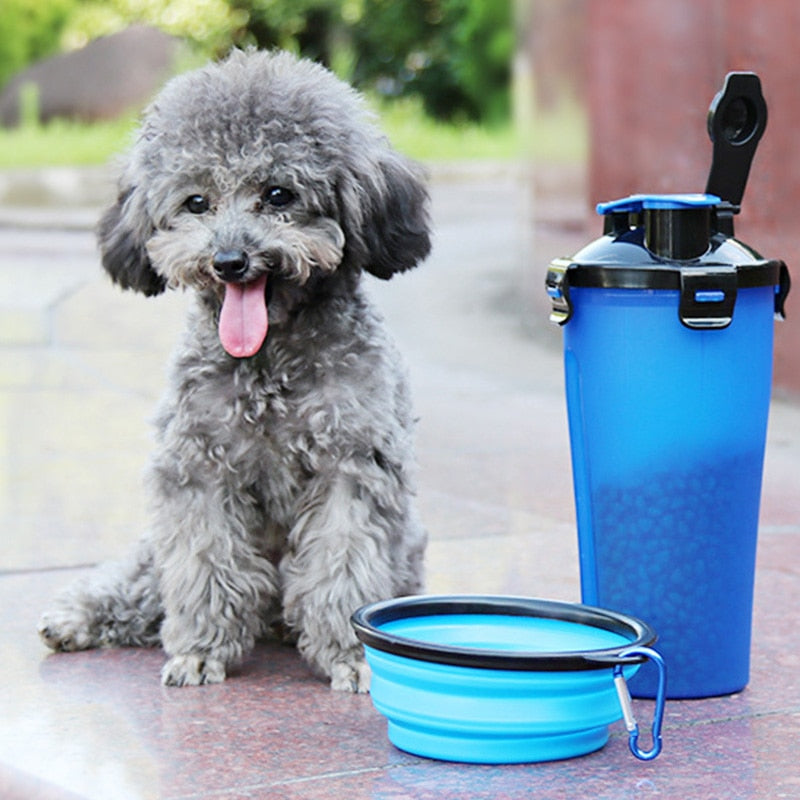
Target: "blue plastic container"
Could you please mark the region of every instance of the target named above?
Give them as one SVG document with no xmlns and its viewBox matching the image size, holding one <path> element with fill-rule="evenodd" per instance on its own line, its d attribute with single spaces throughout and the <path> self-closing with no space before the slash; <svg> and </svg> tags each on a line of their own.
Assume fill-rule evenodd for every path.
<svg viewBox="0 0 800 800">
<path fill-rule="evenodd" d="M 716 227 L 717 197 L 706 195 L 640 195 L 597 207 L 606 217 L 606 234 L 570 258 L 554 261 L 547 279 L 554 320 L 563 324 L 565 372 L 583 602 L 643 618 L 659 632 L 659 648 L 670 668 L 669 697 L 703 697 L 736 692 L 748 683 L 753 585 L 762 472 L 772 373 L 773 320 L 789 288 L 784 264 L 767 260 Z M 654 696 L 658 677 L 646 667 L 630 684 L 633 695 Z"/>
<path fill-rule="evenodd" d="M 631 751 L 646 761 L 658 755 L 663 701 L 664 667 L 659 655 L 647 646 L 656 638 L 651 628 L 637 619 L 584 606 L 522 598 L 462 596 L 422 596 L 392 600 L 366 606 L 355 613 L 352 621 L 372 671 L 371 696 L 376 709 L 387 717 L 389 740 L 398 748 L 417 755 L 449 761 L 484 763 L 535 762 L 569 758 L 598 750 L 608 741 L 610 724 L 624 717 L 629 730 Z M 638 745 L 638 729 L 633 718 L 625 682 L 648 657 L 660 667 L 662 689 L 654 718 L 652 750 L 644 751 Z"/>
</svg>

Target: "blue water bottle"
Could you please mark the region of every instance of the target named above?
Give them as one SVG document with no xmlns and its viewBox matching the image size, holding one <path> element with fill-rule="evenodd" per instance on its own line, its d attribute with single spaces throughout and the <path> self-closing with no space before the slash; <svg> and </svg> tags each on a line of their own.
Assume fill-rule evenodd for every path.
<svg viewBox="0 0 800 800">
<path fill-rule="evenodd" d="M 565 374 L 583 602 L 634 615 L 653 625 L 668 672 L 668 698 L 706 697 L 737 692 L 748 683 L 752 603 L 759 505 L 772 373 L 773 318 L 781 316 L 789 285 L 788 269 L 781 261 L 766 259 L 733 237 L 733 215 L 738 212 L 754 150 L 767 121 L 758 77 L 751 73 L 730 73 L 708 116 L 715 155 L 705 194 L 636 195 L 597 206 L 604 219 L 604 235 L 568 259 L 555 259 L 546 277 L 554 321 L 563 325 Z M 634 696 L 655 696 L 657 675 L 644 668 L 630 683 Z"/>
</svg>

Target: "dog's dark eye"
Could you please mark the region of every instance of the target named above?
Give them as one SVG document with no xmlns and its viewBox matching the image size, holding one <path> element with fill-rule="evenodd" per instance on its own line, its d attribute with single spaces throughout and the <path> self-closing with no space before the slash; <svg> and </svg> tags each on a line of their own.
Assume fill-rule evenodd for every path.
<svg viewBox="0 0 800 800">
<path fill-rule="evenodd" d="M 204 196 L 197 194 L 189 197 L 184 204 L 188 211 L 193 214 L 202 214 L 208 211 L 210 207 L 209 202 Z"/>
<path fill-rule="evenodd" d="M 284 207 L 291 203 L 295 197 L 293 193 L 288 189 L 278 186 L 273 186 L 266 189 L 261 198 L 265 204 L 275 207 Z"/>
</svg>

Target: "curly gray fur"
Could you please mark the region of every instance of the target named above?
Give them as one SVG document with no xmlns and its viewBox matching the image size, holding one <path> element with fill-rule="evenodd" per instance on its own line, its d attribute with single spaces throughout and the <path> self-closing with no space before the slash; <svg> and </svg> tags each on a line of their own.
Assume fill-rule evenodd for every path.
<svg viewBox="0 0 800 800">
<path fill-rule="evenodd" d="M 101 646 L 162 644 L 169 657 L 161 676 L 166 685 L 220 682 L 279 616 L 294 634 L 303 657 L 337 689 L 366 691 L 370 677 L 348 619 L 363 602 L 421 591 L 426 535 L 414 507 L 413 413 L 401 360 L 359 284 L 364 270 L 384 279 L 417 265 L 429 252 L 428 197 L 419 169 L 392 150 L 365 114 L 359 95 L 321 67 L 288 54 L 247 51 L 171 81 L 152 104 L 121 175 L 118 200 L 98 225 L 103 265 L 117 284 L 152 296 L 172 287 L 194 290 L 195 299 L 157 418 L 157 446 L 147 475 L 154 523 L 127 561 L 103 566 L 60 596 L 40 624 L 40 635 L 53 650 L 72 650 Z M 223 348 L 221 314 L 226 291 L 264 285 L 266 339 L 241 358 Z M 237 275 L 224 274 L 233 253 Z"/>
</svg>

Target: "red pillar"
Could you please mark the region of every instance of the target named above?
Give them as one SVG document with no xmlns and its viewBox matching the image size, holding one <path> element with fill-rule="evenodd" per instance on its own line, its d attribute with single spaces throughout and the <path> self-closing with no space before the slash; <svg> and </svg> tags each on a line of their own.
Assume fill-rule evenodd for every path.
<svg viewBox="0 0 800 800">
<path fill-rule="evenodd" d="M 800 26 L 800 4 L 793 0 L 771 0 L 767 4 L 746 0 L 588 0 L 587 73 L 590 134 L 589 197 L 591 204 L 636 192 L 683 192 L 704 190 L 711 159 L 711 144 L 705 128 L 708 105 L 729 71 L 752 70 L 760 76 L 769 111 L 769 121 L 755 157 L 736 228 L 737 236 L 767 257 L 785 259 L 797 285 L 787 304 L 788 320 L 776 326 L 775 386 L 800 396 L 800 225 L 794 220 L 800 201 L 800 58 L 794 41 Z"/>
</svg>

